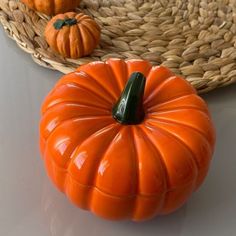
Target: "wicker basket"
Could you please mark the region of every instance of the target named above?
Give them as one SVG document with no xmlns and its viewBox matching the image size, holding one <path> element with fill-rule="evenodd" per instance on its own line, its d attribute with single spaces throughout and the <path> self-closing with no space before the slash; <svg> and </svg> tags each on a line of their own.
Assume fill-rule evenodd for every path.
<svg viewBox="0 0 236 236">
<path fill-rule="evenodd" d="M 168 67 L 174 72 L 183 76 L 201 93 L 216 89 L 214 88 L 227 85 L 236 81 L 236 0 L 158 0 L 83 0 L 80 7 L 77 11 L 81 11 L 93 17 L 102 28 L 102 32 L 101 43 L 91 56 L 76 60 L 66 59 L 52 52 L 48 46 L 43 36 L 44 29 L 49 18 L 30 10 L 21 3 L 16 0 L 0 0 L 0 20 L 5 30 L 10 37 L 15 40 L 22 49 L 31 55 L 34 61 L 40 65 L 66 73 L 71 72 L 81 64 L 97 60 L 105 60 L 110 57 L 125 58 L 123 59 L 137 58 L 150 60 L 154 64 L 160 64 Z"/>
</svg>

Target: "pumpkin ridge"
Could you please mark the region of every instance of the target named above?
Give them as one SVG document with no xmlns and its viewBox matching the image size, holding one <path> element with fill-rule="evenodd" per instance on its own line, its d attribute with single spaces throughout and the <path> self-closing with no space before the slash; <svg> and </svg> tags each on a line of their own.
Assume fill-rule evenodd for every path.
<svg viewBox="0 0 236 236">
<path fill-rule="evenodd" d="M 50 37 L 50 40 L 54 42 L 53 43 L 49 42 L 49 38 L 48 40 L 48 44 L 49 43 L 53 45 L 53 50 L 58 50 L 57 41 L 57 39 L 59 31 L 57 30 L 55 30 L 53 23 L 52 21 L 51 23 L 49 23 L 45 30 L 44 36 L 46 37 L 46 34 L 48 34 L 48 32 L 53 31 L 54 33 L 53 37 Z"/>
<path fill-rule="evenodd" d="M 182 100 L 183 99 L 189 98 L 190 100 L 193 97 L 197 99 L 198 99 L 198 95 L 194 94 L 188 94 L 183 96 L 177 97 L 175 98 L 162 103 L 160 103 L 156 105 L 152 106 L 148 108 L 148 111 L 152 112 L 152 109 L 162 109 L 162 106 L 164 110 L 165 108 L 165 106 L 170 104 L 171 103 L 177 102 Z M 204 101 L 203 100 L 204 107 L 205 105 L 204 109 L 199 105 L 200 106 L 195 105 L 195 107 L 200 109 L 206 112 L 207 112 L 207 107 Z M 180 107 L 179 105 L 178 107 Z"/>
<path fill-rule="evenodd" d="M 163 128 L 158 126 L 158 124 L 155 125 L 157 126 L 149 125 L 151 124 L 146 124 L 146 127 L 149 127 L 156 130 L 166 136 L 170 138 L 181 145 L 182 146 L 189 152 L 191 157 L 192 161 L 194 164 L 196 170 L 196 174 L 195 178 L 193 182 L 194 190 L 196 185 L 196 184 L 199 174 L 198 175 L 199 169 L 198 161 L 196 159 L 195 155 L 189 146 L 177 136 L 176 135 L 171 133 L 167 130 Z"/>
<path fill-rule="evenodd" d="M 111 135 L 110 136 L 106 146 L 104 148 L 104 144 L 99 146 L 102 147 L 102 153 L 97 162 L 97 166 L 92 169 L 96 171 L 94 171 L 92 180 L 92 184 L 85 184 L 78 182 L 80 181 L 75 179 L 77 178 L 74 178 L 71 172 L 70 170 L 69 172 L 70 165 L 72 165 L 76 157 L 75 155 L 73 158 L 73 153 L 70 161 L 70 162 L 67 168 L 66 168 L 68 172 L 76 181 L 82 185 L 87 186 L 96 186 L 96 180 L 98 169 L 103 158 L 110 146 L 115 138 L 119 133 L 121 127 L 118 125 L 120 124 L 112 123 L 105 126 L 93 133 L 87 138 L 74 148 L 74 153 L 77 152 L 77 151 L 81 146 L 86 144 L 86 142 L 90 142 L 91 141 L 100 133 L 106 133 L 111 134 L 111 131 L 115 129 L 116 131 L 116 133 Z"/>
<path fill-rule="evenodd" d="M 74 105 L 72 106 L 76 105 L 78 107 L 89 108 L 94 109 L 94 107 L 95 106 L 89 105 L 84 105 L 78 102 L 70 101 L 72 102 L 61 102 L 51 106 L 47 109 L 46 109 L 42 115 L 44 115 L 48 113 L 49 111 L 50 113 L 50 110 L 58 106 L 69 105 Z M 96 107 L 95 108 L 95 109 L 99 111 L 104 112 L 104 115 L 106 115 L 105 112 L 111 111 L 109 110 L 104 108 Z M 109 115 L 108 113 L 107 115 Z"/>
<path fill-rule="evenodd" d="M 98 119 L 99 120 L 104 118 L 106 119 L 111 117 L 109 115 L 105 116 L 99 116 L 99 118 L 96 118 L 98 116 L 94 116 L 80 117 L 81 118 L 75 117 L 61 121 L 60 124 L 57 125 L 50 133 L 46 139 L 45 137 L 45 141 L 47 141 L 52 133 L 56 131 L 56 129 L 68 122 L 74 121 L 87 120 L 91 120 L 95 118 Z M 111 121 L 113 121 L 112 118 L 111 119 Z"/>
<path fill-rule="evenodd" d="M 201 185 L 198 184 L 201 184 L 203 179 L 202 178 L 206 173 L 206 169 L 208 169 L 211 161 L 212 149 L 207 139 L 194 130 L 186 130 L 184 129 L 186 133 L 184 136 L 180 133 L 182 129 L 178 124 L 174 124 L 162 121 L 159 121 L 152 125 L 153 126 L 160 124 L 161 125 L 160 129 L 164 129 L 181 141 L 191 150 L 193 150 L 192 152 L 195 158 L 196 163 L 198 167 L 198 175 L 195 190 Z M 202 156 L 198 151 L 200 147 L 195 144 L 199 142 L 204 144 L 205 149 L 204 150 L 205 156 L 203 159 Z M 193 145 L 193 149 L 191 146 L 192 145 L 188 143 L 188 136 L 195 138 L 199 140 Z M 175 131 L 176 127 L 179 130 Z M 164 126 L 164 127 L 161 126 L 165 125 Z M 204 160 L 204 161 L 201 160 L 205 159 Z"/>
<path fill-rule="evenodd" d="M 61 47 L 59 47 L 60 52 L 61 52 L 64 57 L 70 57 L 70 47 L 69 40 L 70 28 L 72 27 L 66 27 L 68 26 L 64 27 L 59 31 L 59 35 L 61 36 L 63 40 L 59 40 L 62 42 L 58 45 L 61 45 Z"/>
<path fill-rule="evenodd" d="M 83 21 L 80 23 L 85 26 L 89 31 L 94 39 L 94 41 L 96 45 L 97 46 L 100 40 L 101 35 L 100 37 L 101 30 L 99 26 L 98 26 L 96 22 L 90 19 Z M 88 25 L 91 24 L 91 26 Z"/>
<path fill-rule="evenodd" d="M 146 156 L 142 158 L 142 157 L 139 153 L 139 163 L 145 163 L 147 159 L 151 160 L 152 164 L 152 166 L 160 166 L 157 168 L 161 168 L 157 171 L 162 174 L 159 176 L 158 180 L 162 180 L 160 181 L 158 181 L 158 188 L 156 188 L 156 189 L 159 195 L 160 186 L 166 188 L 166 182 L 164 177 L 163 179 L 164 174 L 163 173 L 163 166 L 157 164 L 161 162 L 158 158 L 158 162 L 156 156 L 157 155 L 152 155 L 156 153 L 150 145 L 150 143 L 148 139 L 146 138 L 146 134 L 142 130 L 140 126 L 132 126 L 135 127 L 136 134 L 135 138 L 137 150 L 143 145 L 137 140 L 142 140 L 141 142 L 149 149 L 150 153 L 152 153 L 151 157 L 145 152 L 142 153 Z M 147 195 L 152 193 L 146 193 L 149 191 L 145 191 L 145 190 L 141 188 L 146 186 L 141 186 L 141 181 L 142 179 L 140 177 L 140 189 L 139 193 L 144 195 L 147 194 Z M 143 169 L 141 169 L 140 172 L 141 174 L 143 171 Z M 145 178 L 147 177 L 143 176 L 145 180 Z M 152 190 L 151 192 L 153 192 Z"/>
<path fill-rule="evenodd" d="M 172 77 L 169 77 L 162 81 L 159 85 L 159 86 L 152 90 L 152 92 L 148 94 L 146 99 L 144 101 L 144 105 L 148 105 L 146 104 L 150 101 L 148 100 L 151 100 L 154 95 L 160 91 L 161 91 L 162 87 L 164 87 L 164 85 L 170 81 L 174 76 L 170 76 Z M 177 96 L 173 98 L 173 100 L 179 97 L 180 96 Z M 164 102 L 166 102 L 170 101 L 168 100 L 166 101 Z M 147 82 L 148 84 L 148 79 Z M 187 93 L 186 95 L 188 95 Z M 162 104 L 161 102 L 160 104 Z"/>
<path fill-rule="evenodd" d="M 114 137 L 112 141 L 106 151 L 103 155 L 100 162 L 103 162 L 107 157 L 107 153 L 109 153 L 113 147 L 114 146 L 119 145 L 120 139 L 121 138 L 119 138 L 121 134 L 126 136 L 131 135 L 127 130 L 127 127 L 123 126 L 118 123 L 113 119 L 116 124 L 120 127 L 119 131 Z M 133 176 L 132 174 L 133 179 L 129 183 L 129 188 L 128 193 L 123 192 L 123 189 L 120 193 L 116 193 L 113 195 L 120 196 L 135 196 L 136 194 L 136 190 L 137 189 L 133 188 L 134 184 L 134 179 L 136 179 L 136 172 Z M 108 191 L 112 190 L 110 188 L 111 186 L 105 184 L 105 189 L 103 183 L 105 182 L 101 178 L 99 182 L 99 178 L 98 174 L 96 180 L 96 184 L 95 186 L 102 191 L 106 192 L 111 195 L 112 195 L 112 193 Z M 130 155 L 125 158 L 129 160 L 130 160 Z M 131 136 L 129 136 L 130 142 L 132 142 L 132 140 Z M 114 159 L 114 156 L 112 156 L 111 155 L 110 160 Z M 123 170 L 121 168 L 119 172 L 123 172 Z M 133 164 L 133 160 L 132 160 L 129 162 Z M 135 190 L 131 193 L 130 189 L 133 190 Z M 117 170 L 117 166 L 115 169 Z M 114 177 L 113 175 L 113 178 L 115 181 Z M 129 126 L 128 129 L 130 128 Z M 130 154 L 130 149 L 129 152 Z M 134 172 L 133 170 L 132 172 Z"/>
<path fill-rule="evenodd" d="M 49 109 L 54 106 L 59 104 L 66 103 L 72 103 L 81 105 L 90 107 L 93 106 L 92 104 L 88 103 L 84 103 L 82 104 L 81 102 L 70 100 L 66 100 L 68 101 L 54 102 L 51 106 L 51 103 L 48 107 L 48 109 Z M 98 105 L 96 105 L 96 108 L 100 109 L 104 109 L 102 110 L 106 111 L 106 108 Z"/>
<path fill-rule="evenodd" d="M 84 46 L 83 39 L 79 24 L 76 25 L 78 31 L 80 42 L 80 47 L 79 47 L 81 51 L 80 50 L 80 55 L 84 55 Z"/>
<path fill-rule="evenodd" d="M 82 23 L 88 27 L 89 27 L 89 24 L 91 24 L 91 27 L 98 31 L 100 31 L 100 27 L 92 18 L 88 17 L 89 18 L 84 18 L 86 19 L 82 20 L 81 24 Z"/>
<path fill-rule="evenodd" d="M 149 144 L 151 149 L 158 155 L 156 155 L 157 157 L 155 158 L 159 158 L 160 162 L 161 163 L 163 172 L 165 176 L 164 175 L 165 185 L 165 189 L 162 194 L 162 200 L 160 205 L 159 212 L 161 212 L 165 205 L 166 197 L 167 193 L 170 191 L 171 191 L 170 185 L 170 181 L 167 168 L 164 160 L 161 153 L 158 148 L 153 142 L 149 136 L 146 132 L 146 131 L 144 130 L 148 128 L 141 126 L 140 129 L 143 133 L 144 134 L 143 136 L 145 139 Z"/>
<path fill-rule="evenodd" d="M 159 194 L 139 194 L 141 193 L 134 195 L 136 194 L 132 195 L 113 195 L 93 185 L 85 185 L 77 181 L 67 170 L 67 168 L 62 167 L 57 164 L 54 160 L 51 160 L 52 164 L 53 162 L 54 167 L 61 171 L 66 173 L 66 175 L 79 185 L 83 187 L 94 189 L 96 189 L 101 192 L 111 197 L 122 199 L 131 198 L 142 197 L 147 198 L 152 197 L 159 196 Z M 179 187 L 173 187 L 163 192 L 163 194 L 167 194 L 168 193 L 179 189 Z M 184 187 L 188 185 L 183 185 L 180 187 Z"/>
<path fill-rule="evenodd" d="M 63 102 L 77 102 L 81 104 L 81 105 L 85 105 L 92 106 L 91 101 L 86 101 L 88 100 L 82 102 L 80 101 L 72 100 L 68 98 L 63 100 L 60 99 L 60 97 L 57 97 L 48 103 L 47 109 L 54 105 Z M 96 98 L 98 98 L 104 103 L 100 104 L 98 101 L 95 106 L 95 104 L 93 104 L 93 105 L 98 108 L 105 109 L 110 108 L 111 104 L 108 103 L 99 97 Z M 94 93 L 84 88 L 75 86 L 71 86 L 71 87 L 79 91 L 76 92 L 82 91 L 87 93 L 88 94 L 92 95 L 96 97 L 97 96 L 93 94 Z M 69 84 L 64 84 L 66 85 L 61 85 L 68 87 Z M 58 88 L 61 86 L 56 87 Z"/>
<path fill-rule="evenodd" d="M 77 55 L 80 57 L 81 57 L 82 53 L 81 36 L 79 31 L 78 30 L 78 26 L 76 25 L 74 25 L 70 27 L 69 42 L 70 40 L 70 54 L 71 58 L 76 58 L 76 54 Z M 76 35 L 77 37 L 74 36 Z M 72 73 L 74 73 L 73 71 Z"/>
<path fill-rule="evenodd" d="M 204 111 L 206 110 L 202 110 L 194 107 L 189 107 L 185 108 L 184 106 L 182 107 L 180 107 L 171 109 L 171 108 L 166 110 L 160 111 L 162 110 L 158 111 L 152 112 L 152 114 L 164 114 L 172 112 L 184 111 L 190 109 L 190 110 L 194 110 L 200 113 L 201 113 L 206 116 L 206 117 L 209 121 L 208 116 L 208 114 Z"/>
<path fill-rule="evenodd" d="M 117 123 L 115 124 L 111 124 L 114 126 L 113 129 L 117 126 L 118 129 L 117 130 L 116 134 L 111 137 L 110 138 L 108 145 L 104 149 L 102 154 L 99 159 L 99 160 L 95 169 L 97 171 L 94 173 L 93 180 L 93 184 L 90 186 L 94 189 L 97 189 L 102 192 L 108 194 L 110 196 L 116 196 L 109 193 L 104 190 L 100 189 L 97 185 L 97 181 L 98 171 L 99 167 L 103 160 L 106 154 L 113 143 L 114 141 L 120 133 L 120 131 L 124 128 Z M 92 209 L 93 202 L 94 200 L 93 195 L 92 195 L 88 203 L 89 209 Z"/>
<path fill-rule="evenodd" d="M 162 121 L 169 123 L 172 123 L 178 125 L 183 126 L 183 128 L 188 128 L 194 130 L 194 131 L 199 133 L 208 143 L 210 147 L 212 146 L 208 139 L 207 138 L 205 133 L 204 133 L 200 130 L 192 126 L 185 124 L 181 122 L 172 120 L 172 119 L 161 118 L 151 117 L 153 118 L 149 118 L 149 120 L 153 119 L 158 121 L 159 119 L 162 123 Z M 213 149 L 212 147 L 211 149 Z"/>
<path fill-rule="evenodd" d="M 105 62 L 104 64 L 105 70 L 106 70 L 108 75 L 112 77 L 110 79 L 113 86 L 115 88 L 114 91 L 115 95 L 118 91 L 118 93 L 121 91 L 119 91 L 119 87 L 116 76 L 115 75 L 113 72 L 113 71 L 110 66 L 110 65 Z M 119 96 L 115 98 L 118 99 L 120 94 L 117 95 Z"/>
<path fill-rule="evenodd" d="M 53 130 L 48 136 L 45 140 L 45 147 L 43 151 L 44 155 L 45 153 L 46 148 L 47 150 L 48 141 L 52 136 L 58 129 L 64 126 L 72 121 L 78 121 L 83 120 L 81 121 L 88 120 L 92 120 L 89 118 L 82 118 L 80 119 L 70 119 L 60 123 L 57 127 L 53 129 Z M 89 139 L 87 138 L 93 135 L 93 134 L 98 132 L 108 126 L 112 124 L 113 124 L 113 119 L 106 119 L 108 118 L 106 117 L 100 117 L 96 119 L 98 120 L 98 122 L 105 118 L 108 122 L 110 120 L 110 122 L 101 127 L 94 131 L 89 134 L 87 133 L 85 136 L 84 140 Z M 54 159 L 54 157 L 50 156 L 50 160 L 51 162 L 53 161 L 57 166 L 61 166 L 59 164 L 58 165 Z M 83 141 L 79 144 L 76 144 L 75 143 L 73 150 L 75 150 L 76 149 L 78 145 L 80 145 L 85 141 Z M 67 159 L 69 160 L 66 163 L 66 169 L 69 166 L 71 159 Z M 74 151 L 71 152 L 71 153 L 66 156 L 72 157 Z"/>
<path fill-rule="evenodd" d="M 93 38 L 90 33 L 87 29 L 88 28 L 85 28 L 81 23 L 77 25 L 80 31 L 81 35 L 82 43 L 84 52 L 84 56 L 86 56 L 90 54 L 91 54 L 92 50 L 91 47 L 88 46 L 93 44 L 94 47 L 94 42 Z M 88 37 L 89 36 L 91 37 Z"/>
<path fill-rule="evenodd" d="M 73 82 L 69 82 L 65 84 L 68 85 L 72 85 L 76 87 L 81 89 L 86 90 L 90 93 L 91 93 L 95 95 L 99 98 L 104 101 L 104 103 L 108 106 L 112 106 L 112 105 L 111 101 L 107 99 L 106 101 L 105 96 L 104 97 L 100 95 L 100 94 L 95 91 L 97 90 L 92 91 L 90 87 L 85 87 L 85 86 L 78 83 Z"/>
<path fill-rule="evenodd" d="M 101 83 L 92 76 L 87 73 L 83 71 L 76 71 L 76 72 L 72 72 L 76 74 L 76 75 L 78 74 L 76 73 L 81 74 L 86 77 L 86 79 L 94 81 L 94 82 L 99 88 L 100 89 L 104 92 L 103 93 L 105 92 L 107 97 L 108 95 L 109 97 L 109 102 L 112 98 L 112 100 L 116 101 L 117 98 L 112 95 Z"/>
<path fill-rule="evenodd" d="M 150 145 L 149 141 L 145 137 L 144 133 L 139 126 L 132 126 L 133 134 L 133 140 L 137 151 L 136 152 L 136 162 L 138 166 L 138 172 L 139 176 L 138 183 L 139 190 L 138 190 L 134 200 L 133 199 L 134 205 L 131 216 L 132 220 L 138 220 L 140 217 L 141 212 L 145 211 L 145 204 L 140 202 L 140 197 L 146 197 L 146 198 L 150 197 L 150 199 L 155 196 L 155 200 L 153 203 L 153 208 L 147 213 L 146 211 L 145 215 L 148 215 L 148 217 L 155 214 L 162 204 L 167 190 L 165 184 L 166 186 L 166 181 L 164 176 L 163 178 L 163 171 L 160 172 L 162 173 L 158 179 L 160 179 L 161 177 L 162 186 L 157 186 L 159 187 L 155 190 L 159 189 L 159 193 L 158 191 L 154 191 L 148 192 L 142 191 L 142 189 L 145 185 L 145 184 L 142 186 L 141 172 L 146 171 L 139 169 L 139 164 L 142 163 L 144 164 L 145 160 L 141 157 L 140 156 L 138 147 L 142 144 L 136 141 L 140 138 L 144 140 L 145 145 L 148 146 Z M 147 158 L 149 158 L 154 166 L 157 161 L 156 160 L 156 156 L 151 155 L 151 160 L 148 156 L 147 154 Z M 145 182 L 145 180 L 147 181 L 146 177 L 148 176 L 144 175 L 142 177 Z M 163 163 L 161 162 L 162 164 L 158 167 L 162 169 L 163 169 Z M 163 183 L 164 185 L 164 191 L 162 191 Z M 153 152 L 153 150 L 150 151 Z"/>
<path fill-rule="evenodd" d="M 98 117 L 97 115 L 86 115 L 82 116 L 77 117 L 79 116 L 77 116 L 66 119 L 60 121 L 60 123 L 51 130 L 50 134 L 60 125 L 64 123 L 64 122 L 77 120 L 80 119 L 86 120 L 87 119 Z M 109 115 L 104 115 L 100 117 L 104 118 L 108 118 L 111 116 Z M 49 136 L 46 138 L 44 136 L 44 139 L 50 138 L 49 137 Z"/>
<path fill-rule="evenodd" d="M 148 95 L 144 102 L 144 105 L 147 106 L 151 99 L 152 101 L 153 97 L 154 96 L 160 92 L 163 88 L 164 87 L 169 83 L 175 78 L 175 79 L 179 78 L 180 80 L 180 78 L 176 76 L 172 76 L 168 78 L 161 83 L 157 88 L 153 90 L 153 92 Z M 194 91 L 189 91 L 186 93 L 184 93 L 180 95 L 175 96 L 169 99 L 162 102 L 159 103 L 161 104 L 165 102 L 168 102 L 175 99 L 185 96 L 197 93 L 193 90 Z M 182 77 L 181 80 L 183 80 Z M 185 81 L 184 81 L 184 82 L 188 83 Z M 189 88 L 191 88 L 190 85 Z"/>
<path fill-rule="evenodd" d="M 109 70 L 110 74 L 111 72 L 113 79 L 111 80 L 115 81 L 115 87 L 119 90 L 120 94 L 121 94 L 125 86 L 125 84 L 123 88 L 121 88 L 118 81 L 117 80 L 116 75 L 113 69 L 110 64 L 106 61 L 105 63 L 107 68 L 108 66 Z M 127 73 L 127 77 L 128 79 L 127 80 L 127 82 L 129 78 L 128 77 L 128 73 Z M 127 67 L 126 69 L 126 72 L 129 72 L 127 71 Z M 116 98 L 117 100 L 119 99 L 117 98 Z"/>
<path fill-rule="evenodd" d="M 202 109 L 197 107 L 189 106 L 178 106 L 177 108 L 161 109 L 156 111 L 148 112 L 150 115 L 167 114 L 165 113 L 175 112 L 189 110 L 191 111 L 192 110 L 200 112 L 206 115 L 208 114 L 205 112 L 206 111 Z"/>
<path fill-rule="evenodd" d="M 109 89 L 108 89 L 104 86 L 103 85 L 99 80 L 100 79 L 98 79 L 89 73 L 85 70 L 83 70 L 83 65 L 81 66 L 82 68 L 80 71 L 79 67 L 76 72 L 82 72 L 92 79 L 93 80 L 97 82 L 102 88 L 103 86 L 103 88 L 114 100 L 114 102 L 116 102 L 120 95 L 120 94 L 117 95 L 115 91 L 114 94 L 109 91 Z M 98 62 L 104 64 L 106 63 L 103 62 Z M 87 64 L 90 65 L 91 65 L 91 63 Z M 116 79 L 115 77 L 114 79 Z"/>
<path fill-rule="evenodd" d="M 71 104 L 71 103 L 84 107 L 88 107 L 93 108 L 94 106 L 90 104 L 81 104 L 80 102 L 76 101 L 64 101 L 51 105 L 45 109 L 42 113 L 43 116 L 48 111 L 55 106 L 57 106 L 65 104 L 65 105 L 67 104 Z M 102 111 L 106 111 L 106 112 L 109 110 L 102 107 L 96 107 L 96 109 L 98 109 Z"/>
<path fill-rule="evenodd" d="M 151 113 L 153 114 L 150 113 L 151 116 L 158 114 L 162 115 L 165 114 L 169 114 L 174 112 L 175 113 L 182 112 L 189 109 L 182 108 L 184 109 L 173 108 L 174 109 L 170 109 L 165 111 L 166 110 L 155 112 Z M 197 113 L 202 115 L 205 119 L 206 121 L 210 122 L 210 118 L 208 114 L 207 112 L 206 114 L 206 111 L 198 109 L 193 108 L 189 108 L 195 112 L 197 112 Z M 157 118 L 159 118 L 158 116 Z M 160 118 L 162 118 L 161 116 Z"/>
<path fill-rule="evenodd" d="M 40 127 L 43 127 L 43 130 L 41 130 L 41 133 L 44 134 L 44 130 L 47 133 L 55 127 L 56 127 L 58 123 L 74 118 L 84 118 L 93 117 L 106 116 L 110 116 L 110 111 L 96 108 L 90 106 L 90 107 L 74 103 L 59 103 L 47 110 L 45 112 L 43 115 L 40 120 Z M 67 116 L 63 116 L 61 115 L 61 111 L 65 112 L 69 112 Z M 85 111 L 81 115 L 80 113 L 80 109 Z M 90 110 L 89 112 L 85 112 L 86 109 Z M 53 122 L 53 127 L 49 123 Z M 71 114 L 70 111 L 71 111 L 73 112 Z"/>
<path fill-rule="evenodd" d="M 85 24 L 87 22 L 85 21 L 81 21 L 80 24 L 87 29 L 89 35 L 90 35 L 94 42 L 95 44 L 97 42 L 96 38 L 95 38 L 93 33 L 89 27 Z"/>
<path fill-rule="evenodd" d="M 80 13 L 76 15 L 77 20 L 79 21 L 84 20 L 92 18 L 91 17 L 82 13 Z"/>
<path fill-rule="evenodd" d="M 71 49 L 73 45 L 69 42 L 71 42 L 72 28 L 74 25 L 73 25 L 69 27 L 68 39 L 69 43 L 69 48 L 68 53 L 69 51 L 69 57 L 71 58 L 72 53 L 72 49 Z"/>
<path fill-rule="evenodd" d="M 128 72 L 127 63 L 122 60 L 118 59 L 120 60 L 114 59 L 116 60 L 112 59 L 110 59 L 106 61 L 106 64 L 109 65 L 110 69 L 112 72 L 114 76 L 114 77 L 117 81 L 117 83 L 120 93 L 121 94 L 128 80 Z M 121 69 L 123 73 L 122 72 L 122 77 L 124 76 L 126 80 L 127 81 L 120 81 L 122 80 L 118 79 L 118 75 L 115 72 L 113 67 L 114 67 L 113 61 L 114 63 L 114 61 L 118 61 L 122 63 L 122 66 L 119 68 Z M 124 73 L 125 75 L 125 76 L 123 75 Z M 118 99 L 117 97 L 116 99 Z"/>
<path fill-rule="evenodd" d="M 205 114 L 206 114 L 204 109 L 200 108 L 201 107 L 196 107 L 192 106 L 188 105 L 190 106 L 178 106 L 178 108 L 165 108 L 167 109 L 161 108 L 155 111 L 148 111 L 149 114 L 153 114 L 162 113 L 162 114 L 166 112 L 176 111 L 181 110 L 196 110 L 204 113 Z"/>
<path fill-rule="evenodd" d="M 69 83 L 74 83 L 79 85 L 80 87 L 80 82 L 78 82 L 82 79 L 85 79 L 89 81 L 87 82 L 91 81 L 96 84 L 97 87 L 101 90 L 102 90 L 103 95 L 105 93 L 104 97 L 106 98 L 107 96 L 108 101 L 114 100 L 114 102 L 118 99 L 112 95 L 101 83 L 92 76 L 89 74 L 83 71 L 76 71 L 64 76 L 63 77 L 59 82 L 57 82 L 55 87 L 57 87 L 61 85 L 65 85 Z M 77 77 L 75 78 L 70 78 L 71 75 Z"/>
<path fill-rule="evenodd" d="M 147 76 L 147 82 L 145 94 L 145 98 L 149 97 L 152 91 L 155 89 L 159 88 L 163 82 L 174 75 L 168 68 L 161 66 L 153 66 L 151 70 L 150 70 L 148 75 Z"/>
<path fill-rule="evenodd" d="M 79 45 L 80 55 L 84 55 L 84 46 L 82 42 L 84 42 L 81 40 L 83 40 L 80 28 L 78 24 L 76 26 L 79 37 L 79 41 L 80 40 L 78 47 Z"/>
<path fill-rule="evenodd" d="M 166 210 L 170 207 L 171 209 L 176 209 L 177 206 L 178 208 L 181 201 L 177 200 L 176 202 L 170 203 L 170 199 L 174 197 L 175 197 L 176 192 L 180 191 L 181 189 L 186 188 L 187 192 L 187 193 L 192 192 L 193 186 L 194 188 L 193 184 L 192 179 L 183 182 L 183 177 L 180 178 L 180 183 L 179 181 L 173 185 L 171 182 L 171 179 L 175 181 L 175 178 L 173 178 L 173 171 L 168 166 L 169 161 L 168 155 L 162 155 L 162 151 L 160 151 L 160 158 L 163 160 L 164 166 L 165 166 L 169 184 L 168 189 L 164 197 L 164 202 L 163 200 L 162 205 L 159 209 L 159 212 L 156 214 L 162 214 L 169 211 Z M 148 137 L 147 137 L 153 144 L 156 148 L 160 148 L 160 150 L 162 149 L 163 145 L 164 145 L 164 147 L 169 144 L 165 145 L 163 143 L 159 146 L 158 138 L 157 137 L 155 133 L 151 132 L 150 132 Z M 145 126 L 145 127 L 148 131 L 151 128 Z M 170 189 L 175 189 L 174 191 L 170 191 Z M 190 176 L 192 177 L 192 173 Z M 188 196 L 190 195 L 186 195 L 186 197 Z M 163 135 L 162 132 L 161 135 Z M 156 140 L 158 141 L 153 141 Z M 171 203 L 171 207 L 170 206 Z"/>
<path fill-rule="evenodd" d="M 137 59 L 128 59 L 124 61 L 126 62 L 128 69 L 129 75 L 135 72 L 137 72 L 141 73 L 146 77 L 148 77 L 148 75 L 152 69 L 153 67 L 150 61 L 146 60 L 139 59 L 135 58 Z"/>
<path fill-rule="evenodd" d="M 131 215 L 132 215 L 132 218 L 134 218 L 134 216 L 137 210 L 138 204 L 138 196 L 140 193 L 140 183 L 139 164 L 139 157 L 138 153 L 137 146 L 135 138 L 135 130 L 136 126 L 131 126 L 132 140 L 134 152 L 135 152 L 134 157 L 134 164 L 136 171 L 136 185 L 137 187 L 135 192 L 136 192 L 135 196 L 135 200 L 133 202 L 133 207 Z"/>
</svg>

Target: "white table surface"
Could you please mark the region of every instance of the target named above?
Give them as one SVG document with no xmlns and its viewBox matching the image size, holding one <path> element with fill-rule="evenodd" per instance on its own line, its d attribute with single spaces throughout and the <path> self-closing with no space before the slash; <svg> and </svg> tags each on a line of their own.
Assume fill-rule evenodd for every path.
<svg viewBox="0 0 236 236">
<path fill-rule="evenodd" d="M 217 143 L 213 162 L 208 177 L 199 191 L 195 193 L 185 206 L 172 215 L 156 218 L 150 221 L 142 223 L 122 222 L 112 222 L 99 219 L 88 212 L 80 210 L 69 203 L 65 196 L 57 191 L 48 180 L 39 154 L 38 141 L 38 129 L 40 105 L 44 97 L 50 90 L 61 74 L 38 66 L 31 60 L 30 56 L 21 51 L 10 39 L 6 37 L 1 28 L 0 33 L 0 236 L 84 236 L 132 236 L 157 235 L 169 236 L 236 236 L 236 85 L 220 89 L 203 96 L 209 104 L 217 131 Z"/>
</svg>

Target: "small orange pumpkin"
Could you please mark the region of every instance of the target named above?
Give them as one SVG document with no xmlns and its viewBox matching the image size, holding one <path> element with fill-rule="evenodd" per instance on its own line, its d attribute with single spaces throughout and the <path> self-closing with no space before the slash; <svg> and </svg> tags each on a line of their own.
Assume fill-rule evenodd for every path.
<svg viewBox="0 0 236 236">
<path fill-rule="evenodd" d="M 185 203 L 189 197 L 202 183 L 207 173 L 213 152 L 215 140 L 214 128 L 206 104 L 196 93 L 195 89 L 185 80 L 175 75 L 165 67 L 159 66 L 152 67 L 149 62 L 140 60 L 125 61 L 118 59 L 111 59 L 105 62 L 96 62 L 81 66 L 74 72 L 64 76 L 46 98 L 42 106 L 42 116 L 40 128 L 40 135 L 41 149 L 48 174 L 57 187 L 68 196 L 71 201 L 81 208 L 89 210 L 102 217 L 113 220 L 126 219 L 131 219 L 136 221 L 145 220 L 160 214 L 167 214 L 174 211 Z"/>
<path fill-rule="evenodd" d="M 56 15 L 56 14 L 68 12 L 68 11 L 73 10 L 78 6 L 81 0 L 39 0 L 20 0 L 30 8 L 39 12 L 49 15 Z"/>
<path fill-rule="evenodd" d="M 46 40 L 51 48 L 55 51 L 61 54 L 62 56 L 75 59 L 81 57 L 91 54 L 92 52 L 98 44 L 100 39 L 100 28 L 96 22 L 91 18 L 83 13 L 77 14 L 73 12 L 69 12 L 71 13 L 60 14 L 51 19 L 46 27 L 45 36 Z"/>
</svg>

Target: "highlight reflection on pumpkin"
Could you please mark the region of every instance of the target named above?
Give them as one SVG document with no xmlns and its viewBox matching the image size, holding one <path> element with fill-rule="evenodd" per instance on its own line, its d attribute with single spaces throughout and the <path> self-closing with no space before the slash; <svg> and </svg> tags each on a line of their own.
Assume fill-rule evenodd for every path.
<svg viewBox="0 0 236 236">
<path fill-rule="evenodd" d="M 183 205 L 191 194 L 201 185 L 207 173 L 213 152 L 215 140 L 214 130 L 206 104 L 187 81 L 173 74 L 165 67 L 151 66 L 150 62 L 138 60 L 125 61 L 118 59 L 111 59 L 105 62 L 95 62 L 79 67 L 76 72 L 66 75 L 60 80 L 46 98 L 42 107 L 42 117 L 40 125 L 40 144 L 48 175 L 57 187 L 68 196 L 71 201 L 81 208 L 89 210 L 102 217 L 113 220 L 130 219 L 137 221 L 148 219 L 160 214 L 168 214 Z"/>
</svg>

